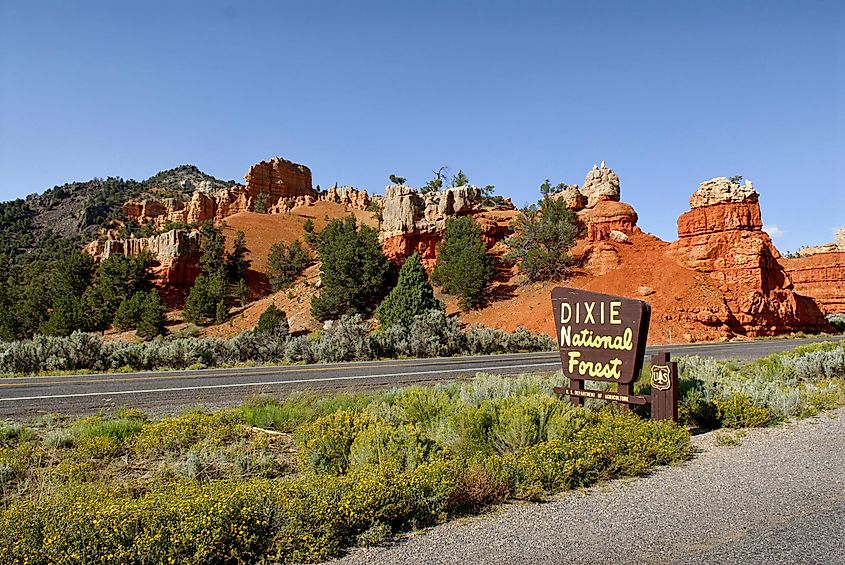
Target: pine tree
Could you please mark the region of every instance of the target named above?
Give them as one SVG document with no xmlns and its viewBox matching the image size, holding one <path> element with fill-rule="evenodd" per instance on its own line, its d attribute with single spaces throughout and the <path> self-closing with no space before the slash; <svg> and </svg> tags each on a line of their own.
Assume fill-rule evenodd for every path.
<svg viewBox="0 0 845 565">
<path fill-rule="evenodd" d="M 211 321 L 224 320 L 228 309 L 228 285 L 226 279 L 219 272 L 211 275 L 202 274 L 197 278 L 186 300 L 183 312 L 185 319 L 197 324 L 201 324 Z"/>
<path fill-rule="evenodd" d="M 248 287 L 244 279 L 240 279 L 237 284 L 236 291 L 238 300 L 241 307 L 245 307 L 248 303 L 249 291 Z"/>
<path fill-rule="evenodd" d="M 208 220 L 201 226 L 202 242 L 200 263 L 202 267 L 202 273 L 196 280 L 186 300 L 183 312 L 185 319 L 199 325 L 208 321 L 222 322 L 228 313 L 229 295 L 229 287 L 227 277 L 227 264 L 224 259 L 225 253 L 225 240 L 222 233 Z"/>
<path fill-rule="evenodd" d="M 166 315 L 166 307 L 161 301 L 160 297 L 157 291 L 153 289 L 146 295 L 141 316 L 137 326 L 136 335 L 142 338 L 148 339 L 163 334 L 165 330 Z"/>
<path fill-rule="evenodd" d="M 210 221 L 205 221 L 200 229 L 201 237 L 201 248 L 202 254 L 200 258 L 200 262 L 203 272 L 209 276 L 225 270 L 225 264 L 224 260 L 225 252 L 225 238 L 219 229 L 215 228 Z"/>
<path fill-rule="evenodd" d="M 355 218 L 351 216 L 343 220 L 336 219 L 329 223 L 320 235 L 317 252 L 321 261 L 321 275 L 322 287 L 319 294 L 314 297 L 311 302 L 312 315 L 319 320 L 336 319 L 345 314 L 360 314 L 368 317 L 385 294 L 385 286 L 392 267 L 379 248 L 377 230 L 368 226 L 357 228 Z"/>
<path fill-rule="evenodd" d="M 540 201 L 540 206 L 534 205 L 525 208 L 514 223 L 515 235 L 507 239 L 506 244 L 511 248 L 508 257 L 519 261 L 519 269 L 530 282 L 552 280 L 560 280 L 565 277 L 573 262 L 568 253 L 578 234 L 575 213 L 567 207 L 564 200 L 545 197 Z M 541 192 L 547 193 L 544 189 L 547 183 L 541 186 Z"/>
<path fill-rule="evenodd" d="M 145 253 L 138 256 L 128 257 L 121 254 L 112 254 L 99 265 L 94 277 L 94 285 L 87 288 L 83 296 L 89 328 L 96 330 L 106 329 L 114 320 L 115 315 L 121 303 L 139 292 L 145 292 L 152 288 L 151 278 L 149 272 L 151 261 L 150 255 Z"/>
<path fill-rule="evenodd" d="M 447 219 L 444 239 L 438 245 L 438 259 L 431 279 L 449 294 L 456 295 L 462 308 L 478 308 L 483 302 L 486 290 L 494 274 L 492 260 L 487 253 L 480 226 L 469 216 Z"/>
<path fill-rule="evenodd" d="M 268 256 L 268 275 L 273 290 L 277 291 L 289 287 L 311 263 L 311 259 L 307 251 L 297 239 L 287 247 L 282 241 L 273 245 Z"/>
<path fill-rule="evenodd" d="M 147 295 L 141 292 L 138 292 L 130 297 L 123 300 L 118 308 L 114 318 L 114 326 L 123 331 L 133 329 L 137 327 L 141 319 Z"/>
<path fill-rule="evenodd" d="M 419 254 L 414 253 L 404 263 L 399 273 L 398 283 L 376 309 L 375 314 L 383 329 L 398 324 L 410 329 L 414 317 L 418 314 L 434 309 L 445 310 L 443 303 L 436 299 L 427 274 L 421 262 Z"/>
</svg>

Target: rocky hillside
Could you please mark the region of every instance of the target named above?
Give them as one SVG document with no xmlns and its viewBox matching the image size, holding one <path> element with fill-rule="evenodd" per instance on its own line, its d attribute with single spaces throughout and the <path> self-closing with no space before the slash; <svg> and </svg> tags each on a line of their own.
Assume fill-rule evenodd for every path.
<svg viewBox="0 0 845 565">
<path fill-rule="evenodd" d="M 11 255 L 30 250 L 46 237 L 62 237 L 84 242 L 94 239 L 102 228 L 115 220 L 122 220 L 124 204 L 128 201 L 142 199 L 147 196 L 166 197 L 182 200 L 190 197 L 196 191 L 215 192 L 233 185 L 234 181 L 222 181 L 204 173 L 192 165 L 184 165 L 176 168 L 160 172 L 144 181 L 127 180 L 117 177 L 69 183 L 51 188 L 40 194 L 34 194 L 12 202 L 0 203 L 0 253 Z"/>
</svg>

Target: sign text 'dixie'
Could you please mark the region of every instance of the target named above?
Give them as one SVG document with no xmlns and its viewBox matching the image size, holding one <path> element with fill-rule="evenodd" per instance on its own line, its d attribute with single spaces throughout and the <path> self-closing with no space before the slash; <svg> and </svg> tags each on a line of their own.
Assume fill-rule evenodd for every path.
<svg viewBox="0 0 845 565">
<path fill-rule="evenodd" d="M 634 381 L 641 370 L 648 328 L 650 308 L 646 302 L 569 288 L 559 287 L 552 290 L 552 302 L 564 376 L 573 379 L 617 382 L 623 385 Z"/>
</svg>

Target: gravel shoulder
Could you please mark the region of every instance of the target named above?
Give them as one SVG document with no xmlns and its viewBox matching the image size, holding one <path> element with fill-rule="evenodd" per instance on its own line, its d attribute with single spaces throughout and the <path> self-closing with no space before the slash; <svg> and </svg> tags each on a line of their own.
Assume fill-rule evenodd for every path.
<svg viewBox="0 0 845 565">
<path fill-rule="evenodd" d="M 684 465 L 659 469 L 649 477 L 614 481 L 594 488 L 561 494 L 542 504 L 511 504 L 475 518 L 450 522 L 404 538 L 389 546 L 357 549 L 335 563 L 349 564 L 380 563 L 450 564 L 479 563 L 651 563 L 845 563 L 845 421 L 845 408 L 774 428 L 749 430 L 737 446 L 715 446 L 716 431 L 693 438 L 696 456 Z"/>
</svg>

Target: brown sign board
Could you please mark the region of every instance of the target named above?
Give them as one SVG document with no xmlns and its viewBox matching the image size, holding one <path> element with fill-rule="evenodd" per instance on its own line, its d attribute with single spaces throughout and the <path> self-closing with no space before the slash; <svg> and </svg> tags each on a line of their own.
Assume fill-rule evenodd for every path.
<svg viewBox="0 0 845 565">
<path fill-rule="evenodd" d="M 572 381 L 605 381 L 628 385 L 638 378 L 643 363 L 650 317 L 650 306 L 643 301 L 565 287 L 555 287 L 551 295 L 559 349 L 563 368 L 563 375 Z"/>
</svg>

